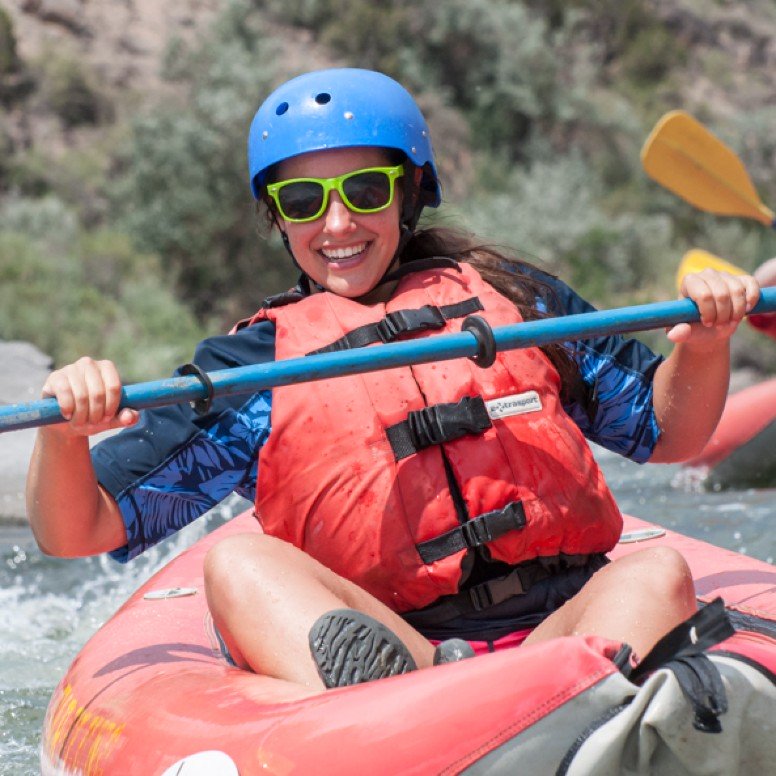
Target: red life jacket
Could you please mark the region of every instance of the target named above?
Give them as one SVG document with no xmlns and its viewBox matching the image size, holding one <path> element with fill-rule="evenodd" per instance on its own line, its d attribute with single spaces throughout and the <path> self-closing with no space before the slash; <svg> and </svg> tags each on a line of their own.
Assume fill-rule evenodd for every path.
<svg viewBox="0 0 776 776">
<path fill-rule="evenodd" d="M 621 533 L 622 517 L 581 432 L 560 406 L 558 373 L 538 347 L 499 353 L 493 366 L 482 369 L 467 358 L 273 388 L 271 436 L 260 452 L 256 512 L 265 532 L 294 544 L 339 574 L 351 580 L 400 613 L 417 609 L 459 589 L 464 555 L 476 545 L 493 558 L 513 564 L 539 557 L 600 553 L 612 549 Z M 337 350 L 378 341 L 460 331 L 463 318 L 479 309 L 492 327 L 522 320 L 512 303 L 487 284 L 471 266 L 462 263 L 460 272 L 450 268 L 419 271 L 402 279 L 388 304 L 365 305 L 329 292 L 316 293 L 286 306 L 260 310 L 252 320 L 271 319 L 276 325 L 276 359 L 294 358 L 320 349 Z"/>
</svg>

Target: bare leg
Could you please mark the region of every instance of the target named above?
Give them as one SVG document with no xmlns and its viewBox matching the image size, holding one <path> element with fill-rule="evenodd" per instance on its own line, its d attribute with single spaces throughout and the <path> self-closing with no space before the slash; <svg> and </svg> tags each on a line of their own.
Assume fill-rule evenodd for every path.
<svg viewBox="0 0 776 776">
<path fill-rule="evenodd" d="M 596 573 L 576 596 L 547 618 L 526 640 L 526 644 L 563 636 L 584 634 L 601 636 L 628 643 L 639 657 L 643 657 L 662 636 L 696 611 L 696 600 L 690 571 L 681 555 L 672 549 L 659 547 L 640 551 L 614 561 Z"/>
<path fill-rule="evenodd" d="M 209 551 L 205 563 L 205 585 L 208 602 L 214 621 L 236 663 L 257 672 L 316 688 L 324 689 L 308 647 L 308 634 L 315 621 L 323 614 L 334 609 L 351 608 L 369 615 L 390 628 L 406 645 L 419 668 L 431 666 L 435 649 L 426 639 L 395 613 L 361 588 L 339 576 L 290 544 L 269 536 L 246 534 L 225 539 Z"/>
</svg>

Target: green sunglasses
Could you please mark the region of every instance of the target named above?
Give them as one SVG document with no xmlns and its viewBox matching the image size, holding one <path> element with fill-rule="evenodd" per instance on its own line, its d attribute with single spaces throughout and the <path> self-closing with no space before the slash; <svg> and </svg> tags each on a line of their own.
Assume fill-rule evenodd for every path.
<svg viewBox="0 0 776 776">
<path fill-rule="evenodd" d="M 328 207 L 330 191 L 336 190 L 347 208 L 353 212 L 363 214 L 374 213 L 384 210 L 393 203 L 396 179 L 404 174 L 404 164 L 391 167 L 375 167 L 358 170 L 331 178 L 303 178 L 291 179 L 267 185 L 266 190 L 274 202 L 280 216 L 286 221 L 297 223 L 309 222 L 319 218 Z"/>
</svg>

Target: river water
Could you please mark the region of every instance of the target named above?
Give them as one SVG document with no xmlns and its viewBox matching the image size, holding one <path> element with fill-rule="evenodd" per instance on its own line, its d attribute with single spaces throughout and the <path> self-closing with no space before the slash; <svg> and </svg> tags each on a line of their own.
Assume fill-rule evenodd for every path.
<svg viewBox="0 0 776 776">
<path fill-rule="evenodd" d="M 79 560 L 57 560 L 41 555 L 26 530 L 0 529 L 0 775 L 19 776 L 38 773 L 38 752 L 40 732 L 48 700 L 64 671 L 88 638 L 149 575 L 207 531 L 227 520 L 231 508 L 223 506 L 184 530 L 177 537 L 123 567 L 103 557 Z M 638 466 L 601 450 L 595 450 L 622 510 L 678 531 L 773 563 L 776 556 L 776 490 L 710 493 L 699 490 L 693 478 L 674 466 Z"/>
</svg>

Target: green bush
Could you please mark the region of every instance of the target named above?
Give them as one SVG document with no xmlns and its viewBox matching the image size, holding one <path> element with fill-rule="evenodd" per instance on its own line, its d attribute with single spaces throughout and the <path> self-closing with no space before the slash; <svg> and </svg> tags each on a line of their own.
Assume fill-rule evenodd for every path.
<svg viewBox="0 0 776 776">
<path fill-rule="evenodd" d="M 666 78 L 676 66 L 683 64 L 686 59 L 686 50 L 669 31 L 656 20 L 651 20 L 644 28 L 636 31 L 622 55 L 622 65 L 625 73 L 631 81 L 641 85 L 657 83 Z"/>
<path fill-rule="evenodd" d="M 656 290 L 664 285 L 670 287 L 674 269 L 673 233 L 670 219 L 660 214 L 648 217 L 621 212 L 609 212 L 602 207 L 603 184 L 592 167 L 578 154 L 547 163 L 535 163 L 531 169 L 513 172 L 497 193 L 478 191 L 470 203 L 453 219 L 464 223 L 475 232 L 499 244 L 511 247 L 516 253 L 546 269 L 556 272 L 592 302 L 603 305 L 616 299 L 627 301 L 635 288 Z"/>
<path fill-rule="evenodd" d="M 39 59 L 37 66 L 40 85 L 40 98 L 60 119 L 65 127 L 69 129 L 85 125 L 95 125 L 111 121 L 113 114 L 111 103 L 97 84 L 96 78 L 76 55 L 58 51 L 49 50 Z"/>
<path fill-rule="evenodd" d="M 8 189 L 9 185 L 8 177 L 12 165 L 11 161 L 14 153 L 14 145 L 6 124 L 4 117 L 0 114 L 0 192 Z"/>
<path fill-rule="evenodd" d="M 16 48 L 16 40 L 11 19 L 7 12 L 0 7 L 0 77 L 12 72 L 16 70 L 18 66 L 18 60 Z"/>
<path fill-rule="evenodd" d="M 167 78 L 178 87 L 182 104 L 158 104 L 136 119 L 128 149 L 123 153 L 112 192 L 115 209 L 140 250 L 162 256 L 168 276 L 176 281 L 180 296 L 203 319 L 216 315 L 225 320 L 253 313 L 265 295 L 284 289 L 294 281 L 293 267 L 277 243 L 257 240 L 257 219 L 247 180 L 245 147 L 248 127 L 259 102 L 284 76 L 278 74 L 279 44 L 262 34 L 262 17 L 245 2 L 232 2 L 210 34 L 190 50 L 178 43 L 168 59 Z"/>
<path fill-rule="evenodd" d="M 724 138 L 741 157 L 751 177 L 762 200 L 773 208 L 776 201 L 776 137 L 773 130 L 776 119 L 776 107 L 772 105 L 764 105 L 759 108 L 735 114 L 732 123 Z"/>
<path fill-rule="evenodd" d="M 62 365 L 86 354 L 115 360 L 125 380 L 137 380 L 165 376 L 176 365 L 190 359 L 193 347 L 205 332 L 184 305 L 177 301 L 163 280 L 162 266 L 156 257 L 136 253 L 126 235 L 103 230 L 86 234 L 79 228 L 74 213 L 51 196 L 43 200 L 9 200 L 0 212 L 0 338 L 30 340 Z"/>
</svg>

